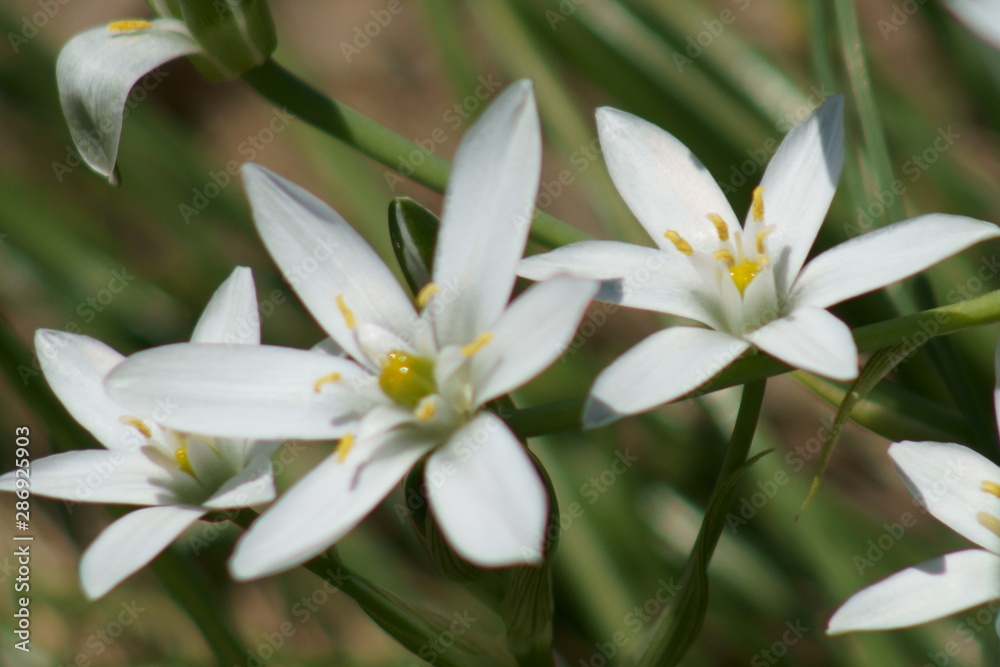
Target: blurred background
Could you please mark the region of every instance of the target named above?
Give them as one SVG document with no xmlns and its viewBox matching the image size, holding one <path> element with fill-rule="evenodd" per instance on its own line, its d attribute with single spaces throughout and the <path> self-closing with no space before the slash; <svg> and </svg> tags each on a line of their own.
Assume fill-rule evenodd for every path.
<svg viewBox="0 0 1000 667">
<path fill-rule="evenodd" d="M 650 243 L 614 190 L 599 155 L 592 111 L 602 104 L 628 110 L 672 132 L 706 162 L 741 217 L 768 159 L 788 130 L 834 91 L 846 94 L 847 159 L 836 201 L 813 252 L 903 217 L 938 211 L 1000 221 L 999 59 L 935 1 L 877 0 L 856 3 L 862 45 L 848 41 L 833 16 L 834 2 L 781 0 L 487 0 L 361 0 L 331 2 L 272 0 L 279 45 L 274 59 L 319 89 L 447 159 L 486 101 L 519 77 L 534 79 L 547 144 L 538 206 L 597 237 Z M 98 445 L 55 400 L 39 372 L 31 337 L 39 327 L 76 331 L 98 338 L 124 353 L 187 339 L 203 306 L 236 264 L 252 267 L 262 308 L 265 342 L 308 347 L 324 336 L 282 279 L 253 230 L 241 184 L 225 172 L 229 162 L 257 161 L 313 191 L 353 223 L 391 261 L 385 212 L 392 196 L 407 195 L 438 212 L 441 198 L 278 110 L 241 82 L 207 83 L 186 60 L 167 64 L 159 81 L 133 94 L 118 156 L 123 183 L 116 189 L 80 164 L 59 108 L 54 72 L 56 53 L 75 32 L 113 20 L 151 16 L 140 1 L 6 0 L 0 5 L 0 427 L 3 470 L 12 469 L 14 427 L 31 427 L 33 456 Z M 775 448 L 747 473 L 710 572 L 712 589 L 706 625 L 684 665 L 988 665 L 981 646 L 995 644 L 996 604 L 911 630 L 827 638 L 825 621 L 847 596 L 897 570 L 967 545 L 918 509 L 890 466 L 884 450 L 892 439 L 941 440 L 965 443 L 998 460 L 991 394 L 997 328 L 984 326 L 922 349 L 863 403 L 845 431 L 818 499 L 796 520 L 843 386 L 787 375 L 770 381 L 756 451 Z M 422 662 L 395 644 L 346 597 L 304 570 L 239 585 L 226 577 L 225 562 L 239 530 L 227 524 L 200 524 L 162 557 L 94 604 L 84 600 L 76 575 L 81 552 L 120 510 L 33 498 L 32 653 L 12 650 L 13 547 L 0 549 L 0 663 L 23 665 L 211 665 L 215 660 L 199 624 L 169 592 L 178 579 L 210 592 L 207 613 L 243 648 L 245 665 L 410 665 Z M 611 666 L 630 653 L 672 592 L 700 522 L 738 406 L 738 388 L 661 409 L 588 434 L 560 434 L 530 441 L 559 490 L 563 532 L 555 563 L 555 645 L 569 665 Z M 476 600 L 438 575 L 395 509 L 398 493 L 342 542 L 342 558 L 376 583 L 448 614 L 465 612 L 492 622 Z M 594 304 L 566 356 L 514 398 L 521 406 L 583 396 L 598 370 L 664 322 L 651 314 Z M 983 244 L 933 269 L 928 277 L 834 308 L 853 327 L 976 296 L 998 288 L 996 247 Z M 283 489 L 332 449 L 330 443 L 293 443 L 275 458 Z M 886 152 L 860 122 L 857 100 L 871 98 Z M 13 497 L 5 495 L 0 521 L 5 536 L 13 532 Z M 411 153 L 395 166 L 404 172 L 422 157 Z"/>
</svg>

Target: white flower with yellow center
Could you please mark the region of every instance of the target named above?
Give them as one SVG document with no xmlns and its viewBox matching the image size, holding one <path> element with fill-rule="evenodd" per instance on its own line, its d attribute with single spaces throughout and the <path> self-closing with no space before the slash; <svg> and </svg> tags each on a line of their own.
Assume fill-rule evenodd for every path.
<svg viewBox="0 0 1000 667">
<path fill-rule="evenodd" d="M 150 506 L 134 511 L 115 521 L 85 550 L 80 567 L 81 584 L 87 597 L 97 599 L 150 561 L 190 526 L 208 513 L 270 502 L 275 496 L 270 457 L 280 443 L 199 436 L 162 427 L 160 423 L 173 409 L 167 401 L 151 410 L 136 414 L 113 400 L 104 392 L 104 376 L 125 359 L 118 352 L 91 337 L 44 329 L 36 332 L 36 348 L 46 380 L 72 416 L 106 448 L 65 452 L 30 462 L 30 493 L 69 501 Z M 259 343 L 257 304 L 250 269 L 240 268 L 220 287 L 203 314 L 191 339 L 197 343 L 250 348 Z M 0 490 L 15 491 L 19 488 L 16 471 L 0 476 Z"/>
<path fill-rule="evenodd" d="M 393 489 L 417 461 L 428 454 L 425 475 L 430 507 L 452 547 L 467 560 L 485 567 L 540 561 L 548 509 L 546 490 L 526 450 L 505 424 L 484 405 L 529 381 L 562 354 L 598 285 L 593 281 L 562 277 L 532 287 L 508 306 L 527 235 L 540 175 L 541 141 L 531 84 L 526 81 L 512 85 L 485 112 L 460 143 L 447 189 L 430 284 L 418 294 L 416 307 L 374 251 L 339 215 L 305 190 L 254 164 L 244 167 L 244 178 L 259 233 L 292 286 L 345 356 L 274 347 L 220 351 L 197 345 L 170 346 L 142 353 L 114 372 L 107 383 L 112 395 L 135 408 L 168 398 L 177 406 L 167 421 L 176 427 L 219 435 L 341 440 L 338 451 L 303 478 L 254 523 L 237 546 L 230 568 L 237 579 L 258 577 L 303 563 L 345 535 Z"/>
<path fill-rule="evenodd" d="M 652 248 L 610 241 L 585 241 L 523 260 L 518 273 L 526 278 L 543 279 L 562 273 L 605 281 L 598 299 L 687 318 L 697 326 L 671 326 L 646 338 L 605 369 L 594 382 L 584 414 L 584 424 L 592 427 L 677 399 L 709 380 L 753 346 L 790 365 L 841 381 L 857 377 L 856 347 L 849 328 L 825 308 L 912 275 L 977 242 L 1000 235 L 993 224 L 957 216 L 926 215 L 878 229 L 841 244 L 805 262 L 835 192 L 843 160 L 842 98 L 835 95 L 789 133 L 774 155 L 753 195 L 749 214 L 743 227 L 708 170 L 680 141 L 658 127 L 625 112 L 603 107 L 596 113 L 604 158 L 619 192 L 658 247 Z"/>
</svg>

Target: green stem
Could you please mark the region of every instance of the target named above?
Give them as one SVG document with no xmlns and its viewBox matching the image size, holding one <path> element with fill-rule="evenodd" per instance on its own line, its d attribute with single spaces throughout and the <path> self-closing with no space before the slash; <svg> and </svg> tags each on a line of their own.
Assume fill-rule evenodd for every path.
<svg viewBox="0 0 1000 667">
<path fill-rule="evenodd" d="M 970 327 L 1000 322 L 1000 289 L 972 299 L 919 312 L 855 329 L 853 335 L 860 353 L 871 352 L 888 346 L 909 343 L 918 345 L 930 338 L 951 334 Z M 577 398 L 516 410 L 503 418 L 519 437 L 525 438 L 579 428 L 583 399 Z M 749 383 L 794 370 L 787 365 L 763 353 L 756 353 L 736 361 L 702 387 L 677 400 L 682 400 L 733 386 Z"/>
<path fill-rule="evenodd" d="M 270 59 L 258 67 L 250 70 L 242 76 L 243 81 L 264 97 L 323 132 L 341 141 L 385 166 L 437 192 L 445 192 L 450 168 L 449 162 L 437 155 L 429 154 L 421 147 L 392 130 L 352 108 L 331 99 Z M 553 248 L 590 238 L 587 234 L 558 219 L 540 211 L 536 213 L 531 232 L 532 239 L 545 247 Z M 407 157 L 415 153 L 420 156 L 420 163 L 416 165 Z"/>
<path fill-rule="evenodd" d="M 734 429 L 707 509 L 681 580 L 681 589 L 677 594 L 677 602 L 660 616 L 649 637 L 627 664 L 637 667 L 667 667 L 678 664 L 697 637 L 703 624 L 708 604 L 708 587 L 707 568 L 726 524 L 725 515 L 735 498 L 738 478 L 745 466 L 758 422 L 765 389 L 766 381 L 762 380 L 745 385 Z"/>
</svg>

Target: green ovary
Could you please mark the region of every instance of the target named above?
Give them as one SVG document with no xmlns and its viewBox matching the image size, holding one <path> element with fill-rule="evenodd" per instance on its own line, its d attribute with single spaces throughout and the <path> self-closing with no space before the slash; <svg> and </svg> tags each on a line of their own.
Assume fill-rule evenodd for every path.
<svg viewBox="0 0 1000 667">
<path fill-rule="evenodd" d="M 424 397 L 437 392 L 437 387 L 434 378 L 434 363 L 427 359 L 396 350 L 388 353 L 379 378 L 379 385 L 383 392 L 397 403 L 408 408 L 415 408 Z"/>
</svg>

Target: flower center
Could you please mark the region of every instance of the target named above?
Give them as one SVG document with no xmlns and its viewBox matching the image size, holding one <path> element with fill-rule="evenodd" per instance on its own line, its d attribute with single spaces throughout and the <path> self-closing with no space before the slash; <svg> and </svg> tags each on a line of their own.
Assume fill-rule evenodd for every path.
<svg viewBox="0 0 1000 667">
<path fill-rule="evenodd" d="M 383 392 L 397 403 L 409 408 L 414 408 L 427 396 L 437 392 L 437 388 L 434 376 L 434 364 L 430 360 L 398 350 L 388 352 L 382 366 L 382 371 L 379 377 L 379 385 Z"/>
<path fill-rule="evenodd" d="M 985 512 L 978 512 L 977 517 L 978 522 L 1000 538 L 1000 518 L 989 513 Z M 981 481 L 980 490 L 984 492 L 1000 498 L 1000 484 L 987 480 Z"/>
</svg>

